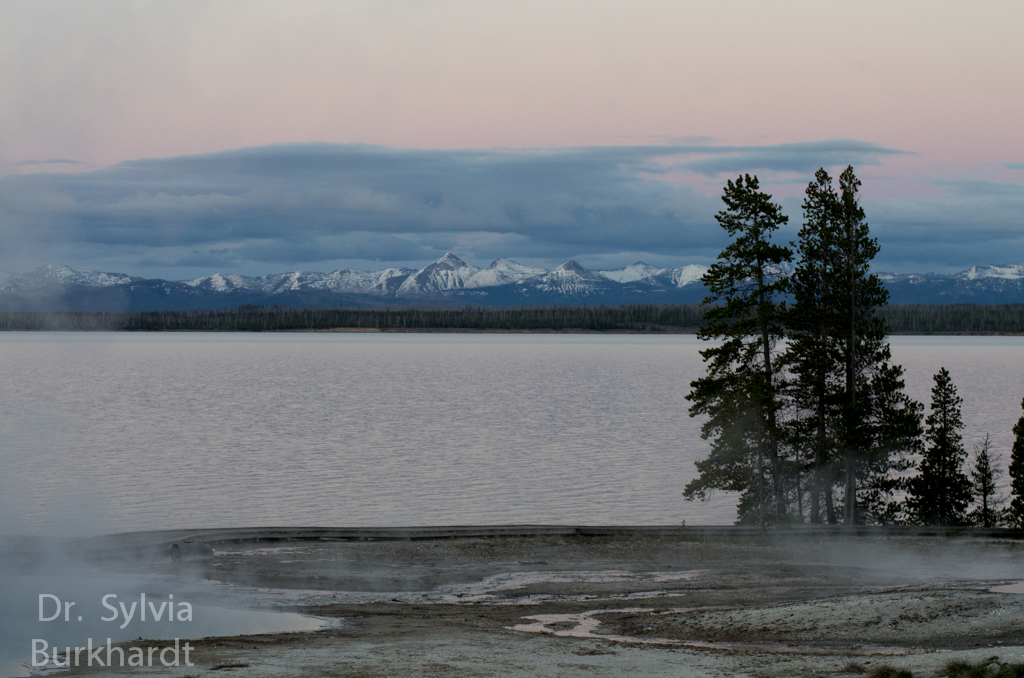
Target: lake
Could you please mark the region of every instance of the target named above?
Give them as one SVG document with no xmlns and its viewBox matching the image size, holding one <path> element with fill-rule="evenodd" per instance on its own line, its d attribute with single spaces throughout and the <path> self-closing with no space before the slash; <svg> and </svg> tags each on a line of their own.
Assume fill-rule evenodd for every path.
<svg viewBox="0 0 1024 678">
<path fill-rule="evenodd" d="M 524 523 L 617 524 L 726 524 L 735 521 L 734 497 L 722 492 L 706 503 L 684 501 L 680 493 L 709 447 L 699 436 L 699 423 L 687 416 L 689 382 L 703 373 L 699 342 L 691 335 L 404 334 L 30 333 L 0 333 L 0 516 L 0 532 L 58 535 L 151 529 L 264 525 L 422 525 Z M 893 337 L 893 358 L 907 368 L 908 392 L 928 404 L 932 373 L 947 366 L 964 400 L 965 445 L 969 451 L 986 431 L 1006 464 L 1024 389 L 1024 337 Z"/>
</svg>

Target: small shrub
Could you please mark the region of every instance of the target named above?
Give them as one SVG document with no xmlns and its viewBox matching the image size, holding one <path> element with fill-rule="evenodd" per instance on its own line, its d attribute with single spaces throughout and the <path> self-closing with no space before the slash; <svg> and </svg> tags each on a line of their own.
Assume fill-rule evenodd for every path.
<svg viewBox="0 0 1024 678">
<path fill-rule="evenodd" d="M 948 662 L 945 667 L 948 678 L 1024 678 L 1024 664 L 999 663 L 998 658 L 994 656 L 976 663 L 959 660 Z"/>
<path fill-rule="evenodd" d="M 876 668 L 869 674 L 869 678 L 913 678 L 913 675 L 911 671 L 903 669 L 898 669 L 890 665 L 886 664 Z"/>
</svg>

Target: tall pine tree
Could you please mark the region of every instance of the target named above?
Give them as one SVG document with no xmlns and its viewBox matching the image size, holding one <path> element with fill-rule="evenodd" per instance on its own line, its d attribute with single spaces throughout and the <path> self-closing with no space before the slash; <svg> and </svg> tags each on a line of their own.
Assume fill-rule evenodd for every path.
<svg viewBox="0 0 1024 678">
<path fill-rule="evenodd" d="M 741 491 L 739 506 L 740 522 L 774 522 L 784 520 L 787 512 L 780 424 L 779 368 L 776 344 L 785 335 L 783 296 L 788 285 L 783 266 L 792 260 L 792 250 L 771 242 L 772 234 L 789 220 L 769 195 L 760 191 L 757 176 L 743 175 L 725 185 L 722 198 L 727 208 L 717 214 L 716 219 L 732 240 L 702 279 L 710 294 L 704 303 L 709 306 L 698 336 L 701 340 L 722 342 L 701 352 L 708 373 L 691 383 L 690 416 L 707 415 L 708 419 L 702 427 L 702 437 L 711 440 L 711 453 L 707 459 L 697 462 L 699 474 L 683 491 L 686 499 L 703 498 L 714 488 Z"/>
<path fill-rule="evenodd" d="M 1001 460 L 998 454 L 990 454 L 990 435 L 986 434 L 982 442 L 975 446 L 975 461 L 971 474 L 972 488 L 977 501 L 976 508 L 968 516 L 970 523 L 989 528 L 994 527 L 1001 521 L 1002 515 L 1000 505 L 1005 498 L 999 495 L 998 480 L 1001 474 L 1000 464 Z"/>
<path fill-rule="evenodd" d="M 963 427 L 961 412 L 962 399 L 958 395 L 949 373 L 944 367 L 934 377 L 932 392 L 931 412 L 926 419 L 926 446 L 918 475 L 909 480 L 908 505 L 916 522 L 927 525 L 959 525 L 965 523 L 965 512 L 972 499 L 972 484 L 962 468 L 966 458 L 960 431 Z"/>
<path fill-rule="evenodd" d="M 1009 470 L 1011 478 L 1011 492 L 1013 496 L 1008 513 L 1010 525 L 1019 529 L 1024 529 L 1024 416 L 1022 416 L 1012 429 L 1015 437 L 1012 449 Z M 1024 408 L 1024 400 L 1022 400 L 1021 408 Z"/>
<path fill-rule="evenodd" d="M 832 496 L 836 482 L 842 480 L 845 523 L 886 521 L 892 512 L 892 496 L 898 488 L 897 475 L 910 464 L 902 453 L 913 451 L 920 432 L 920 406 L 903 394 L 902 368 L 889 363 L 891 356 L 886 339 L 887 327 L 876 311 L 887 303 L 887 294 L 877 277 L 869 273 L 870 262 L 878 251 L 877 241 L 871 238 L 858 195 L 860 184 L 850 166 L 841 174 L 838 194 L 828 173 L 821 168 L 807 188 L 804 209 L 805 222 L 799 234 L 799 262 L 792 278 L 793 307 L 787 317 L 791 340 L 786 362 L 792 376 L 789 392 L 796 413 L 789 428 L 792 442 L 802 451 L 803 465 L 810 470 L 810 521 L 838 522 Z"/>
<path fill-rule="evenodd" d="M 838 211 L 839 233 L 837 247 L 839 262 L 838 276 L 844 283 L 838 294 L 843 321 L 835 335 L 841 338 L 840 349 L 844 366 L 844 389 L 841 401 L 839 452 L 843 461 L 844 485 L 844 523 L 857 524 L 857 493 L 862 464 L 877 461 L 880 451 L 873 440 L 871 420 L 881 413 L 873 413 L 871 376 L 883 365 L 896 370 L 890 377 L 902 387 L 900 380 L 902 369 L 887 365 L 891 355 L 886 338 L 887 328 L 883 319 L 875 311 L 888 303 L 888 294 L 879 279 L 869 271 L 871 261 L 880 249 L 876 240 L 870 237 L 869 229 L 859 197 L 860 182 L 851 165 L 841 173 Z"/>
<path fill-rule="evenodd" d="M 791 442 L 803 452 L 800 468 L 807 467 L 811 472 L 809 487 L 809 518 L 813 524 L 822 521 L 822 502 L 828 523 L 837 522 L 833 497 L 835 444 L 830 418 L 834 410 L 838 385 L 835 379 L 835 368 L 840 356 L 834 333 L 841 320 L 836 295 L 840 287 L 836 278 L 840 263 L 837 256 L 837 223 L 839 200 L 828 174 L 822 167 L 807 188 L 803 207 L 805 220 L 798 237 L 799 261 L 791 278 L 791 291 L 795 301 L 786 320 L 790 330 L 790 348 L 785 358 L 792 375 L 790 393 L 799 415 L 793 418 L 790 428 Z"/>
</svg>

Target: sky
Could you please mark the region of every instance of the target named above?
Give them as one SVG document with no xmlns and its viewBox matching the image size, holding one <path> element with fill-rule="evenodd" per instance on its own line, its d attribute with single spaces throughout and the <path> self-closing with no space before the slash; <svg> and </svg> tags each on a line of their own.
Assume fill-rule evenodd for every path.
<svg viewBox="0 0 1024 678">
<path fill-rule="evenodd" d="M 373 2 L 148 2 L 8 0 L 0 4 L 0 270 L 23 273 L 47 263 L 177 280 L 217 272 L 253 275 L 286 271 L 423 265 L 450 251 L 479 266 L 500 256 L 550 268 L 572 258 L 591 268 L 616 268 L 640 260 L 660 267 L 710 263 L 728 241 L 714 218 L 723 184 L 740 173 L 756 174 L 791 218 L 779 238 L 794 239 L 800 225 L 802 192 L 818 166 L 837 174 L 850 163 L 863 181 L 862 202 L 881 249 L 875 270 L 949 273 L 975 265 L 1024 263 L 1024 40 L 1024 2 L 946 2 L 661 1 Z"/>
</svg>

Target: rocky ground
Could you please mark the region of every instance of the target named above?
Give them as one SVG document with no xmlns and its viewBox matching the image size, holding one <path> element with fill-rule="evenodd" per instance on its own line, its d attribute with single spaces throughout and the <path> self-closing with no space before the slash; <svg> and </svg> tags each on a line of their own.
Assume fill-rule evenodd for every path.
<svg viewBox="0 0 1024 678">
<path fill-rule="evenodd" d="M 527 538 L 355 542 L 301 541 L 217 546 L 212 558 L 191 562 L 113 561 L 107 566 L 188 583 L 192 600 L 205 597 L 253 608 L 297 611 L 329 620 L 325 631 L 194 640 L 194 668 L 118 669 L 114 673 L 173 675 L 320 676 L 755 676 L 759 678 L 864 674 L 884 663 L 911 669 L 915 675 L 941 675 L 944 664 L 954 658 L 975 660 L 995 655 L 1004 661 L 1024 662 L 1024 595 L 989 590 L 1024 579 L 1024 543 L 989 539 L 830 537 L 759 538 L 539 537 Z M 77 668 L 69 674 L 102 675 L 110 670 Z"/>
</svg>

